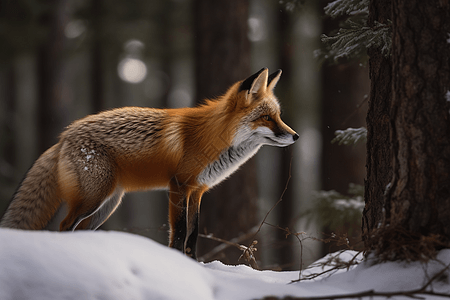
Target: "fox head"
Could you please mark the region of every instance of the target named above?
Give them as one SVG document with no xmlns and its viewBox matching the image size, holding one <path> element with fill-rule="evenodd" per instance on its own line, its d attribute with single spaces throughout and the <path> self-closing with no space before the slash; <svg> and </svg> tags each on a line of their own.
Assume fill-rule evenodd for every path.
<svg viewBox="0 0 450 300">
<path fill-rule="evenodd" d="M 292 144 L 298 139 L 299 135 L 281 120 L 280 104 L 273 91 L 283 71 L 279 70 L 269 75 L 267 67 L 263 69 L 244 80 L 236 84 L 237 91 L 236 96 L 235 108 L 241 116 L 240 122 L 237 128 L 233 141 L 233 145 L 238 145 L 247 142 L 257 146 L 268 145 L 283 147 Z"/>
</svg>

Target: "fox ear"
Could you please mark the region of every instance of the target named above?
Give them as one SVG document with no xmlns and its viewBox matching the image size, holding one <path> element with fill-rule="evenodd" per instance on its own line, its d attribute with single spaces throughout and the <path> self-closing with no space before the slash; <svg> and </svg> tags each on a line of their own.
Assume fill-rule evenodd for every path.
<svg viewBox="0 0 450 300">
<path fill-rule="evenodd" d="M 240 91 L 246 90 L 248 94 L 256 93 L 262 89 L 264 89 L 261 91 L 265 91 L 266 89 L 268 77 L 268 68 L 264 68 L 252 75 L 246 79 L 242 82 L 239 88 L 239 92 Z"/>
<path fill-rule="evenodd" d="M 282 70 L 280 69 L 275 72 L 269 75 L 268 80 L 268 85 L 267 89 L 269 90 L 273 90 L 275 87 L 281 76 Z"/>
</svg>

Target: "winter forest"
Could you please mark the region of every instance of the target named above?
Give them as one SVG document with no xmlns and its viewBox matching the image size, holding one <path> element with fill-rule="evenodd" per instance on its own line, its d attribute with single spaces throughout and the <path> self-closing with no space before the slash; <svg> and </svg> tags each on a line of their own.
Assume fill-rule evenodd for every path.
<svg viewBox="0 0 450 300">
<path fill-rule="evenodd" d="M 428 299 L 450 297 L 450 107 L 450 2 L 441 0 L 185 0 L 153 1 L 21 0 L 0 2 L 0 217 L 5 212 L 14 193 L 35 160 L 58 141 L 59 134 L 73 121 L 108 109 L 126 106 L 165 108 L 191 107 L 224 94 L 229 86 L 267 66 L 271 73 L 281 68 L 282 76 L 274 91 L 282 106 L 282 120 L 299 134 L 298 142 L 286 148 L 265 146 L 229 178 L 202 197 L 196 261 L 166 247 L 168 243 L 168 191 L 127 192 L 116 212 L 95 232 L 56 233 L 68 210 L 63 205 L 45 232 L 22 231 L 0 228 L 0 299 L 99 299 L 321 299 L 385 297 L 389 298 L 422 297 Z"/>
</svg>

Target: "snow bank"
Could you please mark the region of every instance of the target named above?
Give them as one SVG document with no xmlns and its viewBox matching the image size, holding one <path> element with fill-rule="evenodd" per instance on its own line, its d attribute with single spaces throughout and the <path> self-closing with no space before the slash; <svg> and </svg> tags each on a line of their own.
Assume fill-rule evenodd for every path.
<svg viewBox="0 0 450 300">
<path fill-rule="evenodd" d="M 207 271 L 199 264 L 176 251 L 140 236 L 116 232 L 73 232 L 68 233 L 50 232 L 37 232 L 0 229 L 0 299 L 106 299 L 113 300 L 138 299 L 213 299 L 211 279 Z"/>
<path fill-rule="evenodd" d="M 282 297 L 288 295 L 301 297 L 350 294 L 372 290 L 383 292 L 410 291 L 423 285 L 432 277 L 450 264 L 450 250 L 442 250 L 436 260 L 426 264 L 397 262 L 372 265 L 368 262 L 364 262 L 348 271 L 341 271 L 330 276 L 323 276 L 314 280 L 290 283 L 298 278 L 299 272 L 256 271 L 246 266 L 228 266 L 216 261 L 208 264 L 198 263 L 176 251 L 140 236 L 117 232 L 89 231 L 69 233 L 26 231 L 7 229 L 0 229 L 0 300 L 25 299 L 113 299 L 200 299 L 219 300 L 256 299 L 271 295 Z M 450 294 L 449 270 L 430 285 L 434 292 Z M 340 260 L 350 261 L 356 253 L 350 251 L 339 255 Z M 323 271 L 321 266 L 303 273 Z M 428 294 L 425 298 L 432 299 Z"/>
</svg>

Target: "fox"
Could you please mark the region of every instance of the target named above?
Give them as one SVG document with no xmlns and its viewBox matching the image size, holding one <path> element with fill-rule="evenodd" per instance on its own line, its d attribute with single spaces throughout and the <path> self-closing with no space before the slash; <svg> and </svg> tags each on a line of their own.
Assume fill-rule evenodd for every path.
<svg viewBox="0 0 450 300">
<path fill-rule="evenodd" d="M 134 191 L 163 189 L 169 191 L 169 247 L 174 248 L 195 259 L 199 223 L 200 204 L 203 194 L 227 178 L 255 154 L 264 145 L 284 147 L 292 144 L 299 138 L 298 134 L 282 121 L 280 114 L 280 104 L 273 91 L 283 71 L 279 70 L 269 75 L 266 67 L 246 79 L 236 82 L 221 96 L 214 99 L 207 99 L 197 107 L 162 109 L 142 107 L 129 107 L 117 108 L 90 115 L 73 122 L 60 134 L 58 143 L 47 150 L 33 164 L 16 191 L 0 222 L 0 227 L 30 230 L 44 230 L 64 201 L 69 211 L 59 225 L 59 231 L 72 231 L 76 229 L 96 230 L 111 216 L 118 207 L 125 193 Z"/>
</svg>

